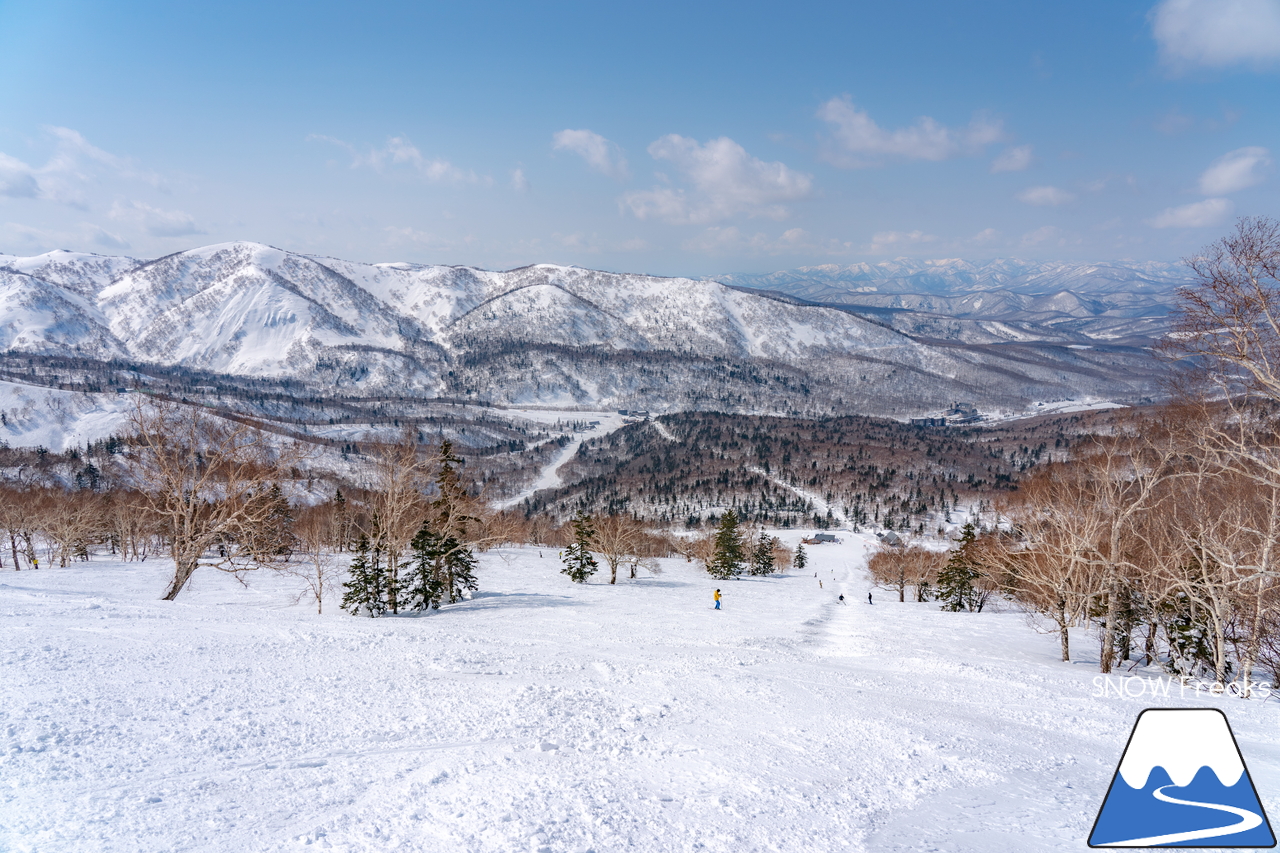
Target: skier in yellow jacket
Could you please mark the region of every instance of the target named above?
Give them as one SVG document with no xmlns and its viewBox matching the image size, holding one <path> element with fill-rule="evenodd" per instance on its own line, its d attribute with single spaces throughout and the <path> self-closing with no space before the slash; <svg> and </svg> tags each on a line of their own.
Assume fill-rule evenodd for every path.
<svg viewBox="0 0 1280 853">
<path fill-rule="evenodd" d="M 713 598 L 715 602 L 715 609 L 721 609 L 721 593 L 719 589 L 716 589 L 713 594 Z"/>
</svg>

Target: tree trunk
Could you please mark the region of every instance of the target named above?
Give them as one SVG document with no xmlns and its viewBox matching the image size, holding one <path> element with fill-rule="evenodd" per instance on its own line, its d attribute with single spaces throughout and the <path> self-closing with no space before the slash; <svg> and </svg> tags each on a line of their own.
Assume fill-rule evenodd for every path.
<svg viewBox="0 0 1280 853">
<path fill-rule="evenodd" d="M 1100 654 L 1100 671 L 1105 674 L 1112 672 L 1113 654 L 1113 649 L 1115 637 L 1115 624 L 1118 618 L 1119 602 L 1119 596 L 1117 592 L 1117 582 L 1112 568 L 1112 573 L 1108 583 L 1108 602 Z"/>
<path fill-rule="evenodd" d="M 9 535 L 11 546 L 14 567 L 15 571 L 20 571 L 21 569 L 18 557 L 18 552 L 16 543 L 16 539 L 12 530 L 10 530 Z"/>
<path fill-rule="evenodd" d="M 198 566 L 198 557 L 185 557 L 183 558 L 175 558 L 175 573 L 170 585 L 162 600 L 173 601 L 184 587 Z"/>
<path fill-rule="evenodd" d="M 1068 622 L 1066 614 L 1065 601 L 1059 599 L 1058 606 L 1057 621 L 1060 633 L 1060 640 L 1062 659 L 1065 663 L 1070 661 L 1069 652 L 1069 639 Z"/>
</svg>

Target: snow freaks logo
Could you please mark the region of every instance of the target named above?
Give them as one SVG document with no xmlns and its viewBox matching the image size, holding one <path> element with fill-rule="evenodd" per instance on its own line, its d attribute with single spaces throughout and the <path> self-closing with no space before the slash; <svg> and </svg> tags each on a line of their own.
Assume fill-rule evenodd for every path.
<svg viewBox="0 0 1280 853">
<path fill-rule="evenodd" d="M 1087 843 L 1094 848 L 1178 847 L 1217 848 L 1273 848 L 1277 843 L 1224 713 L 1215 709 L 1146 709 L 1139 715 Z"/>
</svg>

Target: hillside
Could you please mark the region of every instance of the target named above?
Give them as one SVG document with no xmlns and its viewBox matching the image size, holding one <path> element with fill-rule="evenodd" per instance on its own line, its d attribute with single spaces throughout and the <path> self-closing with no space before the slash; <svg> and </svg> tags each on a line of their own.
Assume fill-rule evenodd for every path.
<svg viewBox="0 0 1280 853">
<path fill-rule="evenodd" d="M 11 353 L 120 362 L 281 383 L 311 394 L 369 396 L 389 393 L 508 405 L 722 411 L 807 415 L 876 414 L 906 417 L 964 398 L 989 407 L 1021 409 L 1032 401 L 1091 397 L 1133 400 L 1153 394 L 1160 370 L 1138 341 L 1090 337 L 1079 330 L 1028 321 L 990 323 L 917 311 L 885 317 L 709 281 L 661 278 L 541 265 L 502 272 L 413 264 L 365 264 L 293 253 L 253 243 L 229 243 L 195 249 L 151 261 L 57 252 L 30 258 L 0 256 L 0 344 Z"/>
</svg>

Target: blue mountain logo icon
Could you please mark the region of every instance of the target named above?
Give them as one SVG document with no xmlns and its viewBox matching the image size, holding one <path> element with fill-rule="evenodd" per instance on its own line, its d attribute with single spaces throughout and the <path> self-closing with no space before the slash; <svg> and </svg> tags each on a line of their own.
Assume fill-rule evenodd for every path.
<svg viewBox="0 0 1280 853">
<path fill-rule="evenodd" d="M 1277 843 L 1225 715 L 1217 709 L 1146 709 L 1139 715 L 1088 841 L 1091 848 L 1272 848 Z"/>
</svg>

